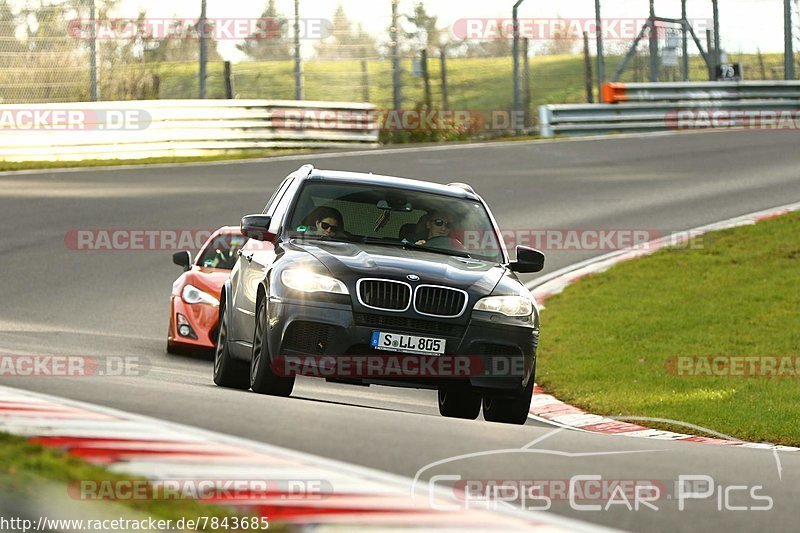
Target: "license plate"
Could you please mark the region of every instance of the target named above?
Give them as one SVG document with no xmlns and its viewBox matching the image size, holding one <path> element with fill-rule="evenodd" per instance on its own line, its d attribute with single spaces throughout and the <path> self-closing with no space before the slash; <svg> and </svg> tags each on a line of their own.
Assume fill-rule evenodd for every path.
<svg viewBox="0 0 800 533">
<path fill-rule="evenodd" d="M 404 353 L 432 355 L 442 355 L 445 351 L 446 339 L 432 338 L 402 334 L 373 331 L 371 344 L 373 348 Z"/>
</svg>

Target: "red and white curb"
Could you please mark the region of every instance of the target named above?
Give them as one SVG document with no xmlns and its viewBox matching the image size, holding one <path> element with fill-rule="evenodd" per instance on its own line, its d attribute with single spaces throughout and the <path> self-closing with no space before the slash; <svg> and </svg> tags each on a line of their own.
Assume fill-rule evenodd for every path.
<svg viewBox="0 0 800 533">
<path fill-rule="evenodd" d="M 562 292 L 566 287 L 584 277 L 606 271 L 616 264 L 652 254 L 662 248 L 681 244 L 689 239 L 714 231 L 755 224 L 763 220 L 783 215 L 800 210 L 800 202 L 745 215 L 686 231 L 680 240 L 670 237 L 655 240 L 637 247 L 616 251 L 566 267 L 529 283 L 528 287 L 542 308 L 547 299 Z M 559 400 L 536 385 L 530 411 L 531 417 L 560 427 L 595 433 L 655 439 L 693 442 L 793 452 L 800 451 L 798 447 L 779 446 L 765 443 L 752 443 L 729 438 L 712 438 L 653 429 L 621 420 L 591 414 Z"/>
<path fill-rule="evenodd" d="M 264 480 L 276 487 L 291 486 L 292 482 L 316 481 L 322 489 L 312 495 L 278 491 L 260 494 L 252 499 L 221 499 L 214 502 L 279 522 L 318 529 L 328 527 L 371 530 L 379 528 L 432 531 L 446 529 L 465 531 L 594 531 L 602 528 L 547 513 L 480 509 L 441 510 L 458 508 L 451 495 L 439 488 L 433 490 L 425 483 L 414 483 L 411 479 L 274 446 L 76 401 L 0 386 L 0 431 L 24 437 L 35 443 L 59 449 L 115 473 L 148 479 L 152 481 L 205 482 L 209 480 Z"/>
</svg>

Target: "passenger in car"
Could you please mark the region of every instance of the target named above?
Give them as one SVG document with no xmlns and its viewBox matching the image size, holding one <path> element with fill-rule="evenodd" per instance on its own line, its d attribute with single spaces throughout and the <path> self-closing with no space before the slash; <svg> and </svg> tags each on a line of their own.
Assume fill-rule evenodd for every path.
<svg viewBox="0 0 800 533">
<path fill-rule="evenodd" d="M 425 225 L 427 231 L 427 235 L 422 235 L 416 242 L 417 245 L 424 245 L 430 240 L 439 237 L 449 237 L 454 224 L 453 223 L 453 217 L 449 214 L 442 211 L 436 211 L 429 216 Z"/>
</svg>

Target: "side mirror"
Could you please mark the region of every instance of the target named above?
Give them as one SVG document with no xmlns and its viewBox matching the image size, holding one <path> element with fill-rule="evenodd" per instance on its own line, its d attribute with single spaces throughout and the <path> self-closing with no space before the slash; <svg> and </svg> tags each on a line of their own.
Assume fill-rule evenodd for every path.
<svg viewBox="0 0 800 533">
<path fill-rule="evenodd" d="M 545 255 L 540 251 L 535 249 L 522 246 L 517 246 L 516 251 L 517 257 L 517 261 L 509 263 L 509 267 L 513 272 L 520 273 L 534 273 L 542 271 L 545 265 Z"/>
<path fill-rule="evenodd" d="M 181 251 L 173 254 L 173 263 L 179 266 L 183 267 L 184 271 L 187 271 L 191 269 L 192 260 L 190 251 Z"/>
<path fill-rule="evenodd" d="M 269 216 L 259 214 L 257 215 L 249 215 L 242 218 L 241 223 L 241 234 L 253 240 L 268 242 L 274 242 L 276 238 L 275 234 L 269 232 L 269 228 L 271 223 L 271 217 Z"/>
</svg>

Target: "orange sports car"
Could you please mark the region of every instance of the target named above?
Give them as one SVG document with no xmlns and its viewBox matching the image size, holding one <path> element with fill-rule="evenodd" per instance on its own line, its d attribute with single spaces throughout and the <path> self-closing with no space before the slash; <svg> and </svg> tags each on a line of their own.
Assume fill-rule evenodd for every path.
<svg viewBox="0 0 800 533">
<path fill-rule="evenodd" d="M 171 297 L 167 352 L 172 354 L 195 350 L 210 350 L 215 348 L 218 328 L 219 298 L 222 286 L 227 279 L 238 258 L 238 252 L 247 239 L 241 233 L 239 227 L 223 227 L 214 232 L 205 243 L 193 263 L 190 251 L 176 252 L 173 256 L 173 262 L 186 270 L 173 284 Z"/>
</svg>

